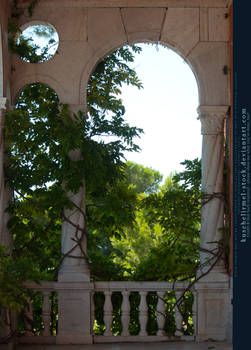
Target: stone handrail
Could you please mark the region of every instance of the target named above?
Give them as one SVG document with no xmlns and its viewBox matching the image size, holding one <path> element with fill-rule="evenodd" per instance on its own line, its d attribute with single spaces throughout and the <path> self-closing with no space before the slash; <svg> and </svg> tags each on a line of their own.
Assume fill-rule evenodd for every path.
<svg viewBox="0 0 251 350">
<path fill-rule="evenodd" d="M 32 301 L 28 301 L 30 306 L 25 312 L 26 318 L 31 321 L 25 323 L 26 333 L 20 341 L 32 343 L 41 342 L 41 337 L 45 343 L 56 343 L 58 334 L 57 330 L 52 331 L 52 311 L 51 300 L 61 293 L 76 291 L 81 294 L 81 290 L 86 293 L 90 299 L 90 333 L 95 343 L 104 342 L 143 341 L 169 340 L 177 339 L 192 340 L 196 333 L 196 290 L 191 290 L 194 300 L 192 308 L 192 315 L 194 330 L 194 336 L 184 336 L 182 329 L 184 325 L 184 320 L 179 308 L 180 300 L 189 283 L 184 282 L 176 282 L 175 284 L 171 282 L 133 282 L 122 281 L 118 282 L 42 282 L 39 284 L 28 282 L 26 286 L 42 294 L 43 296 L 41 304 L 40 327 L 40 333 L 34 336 L 34 328 L 32 325 L 33 314 L 32 307 Z M 167 292 L 172 292 L 176 300 L 174 307 L 176 330 L 172 337 L 168 337 L 165 331 L 165 327 L 167 316 L 166 303 L 168 296 Z M 157 323 L 157 331 L 155 335 L 148 335 L 147 330 L 147 325 L 149 314 L 147 299 L 149 293 L 157 298 L 156 307 L 153 311 L 155 315 L 155 323 Z M 102 307 L 103 317 L 103 326 L 104 332 L 97 335 L 94 328 L 95 320 L 95 295 L 102 295 L 104 302 Z M 120 308 L 120 321 L 122 326 L 122 330 L 121 334 L 113 334 L 112 326 L 114 314 L 114 309 L 112 299 L 114 294 L 119 294 L 122 301 Z M 139 325 L 140 330 L 138 335 L 130 335 L 129 326 L 131 319 L 131 312 L 134 311 L 130 299 L 133 294 L 138 296 L 139 304 L 137 308 Z M 60 321 L 64 315 L 57 315 Z"/>
<path fill-rule="evenodd" d="M 94 287 L 93 294 L 102 292 L 105 298 L 104 305 L 104 323 L 106 328 L 102 338 L 108 338 L 107 341 L 112 341 L 112 337 L 117 339 L 115 341 L 123 341 L 123 339 L 135 341 L 142 341 L 144 336 L 144 340 L 150 340 L 153 338 L 160 337 L 167 338 L 164 330 L 166 319 L 166 302 L 165 297 L 167 292 L 174 292 L 177 303 L 174 308 L 175 314 L 175 320 L 176 326 L 175 337 L 186 338 L 181 330 L 182 328 L 183 318 L 179 309 L 180 299 L 188 286 L 188 282 L 176 282 L 175 284 L 172 282 L 124 282 L 95 282 Z M 131 336 L 129 332 L 130 314 L 131 310 L 130 306 L 129 297 L 132 292 L 138 292 L 140 298 L 139 309 L 139 317 L 140 331 L 138 336 Z M 156 336 L 150 337 L 146 330 L 148 319 L 148 313 L 147 296 L 149 292 L 154 292 L 158 299 L 156 309 L 155 311 L 157 315 L 156 318 L 158 329 Z M 113 307 L 111 297 L 116 292 L 121 293 L 122 297 L 121 314 L 122 332 L 120 336 L 113 337 L 111 327 L 113 316 Z M 194 289 L 192 292 L 194 298 L 192 314 L 193 314 L 194 335 L 196 331 L 196 293 Z M 95 306 L 93 299 L 92 304 L 92 323 L 95 319 L 94 310 Z M 99 341 L 105 341 L 104 339 Z"/>
</svg>

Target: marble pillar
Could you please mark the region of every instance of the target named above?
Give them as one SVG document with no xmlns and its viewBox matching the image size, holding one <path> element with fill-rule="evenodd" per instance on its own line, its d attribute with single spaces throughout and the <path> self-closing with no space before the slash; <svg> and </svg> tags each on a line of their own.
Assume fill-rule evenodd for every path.
<svg viewBox="0 0 251 350">
<path fill-rule="evenodd" d="M 10 192 L 8 188 L 5 183 L 4 176 L 4 164 L 5 160 L 4 147 L 4 131 L 5 115 L 7 108 L 8 103 L 7 98 L 2 97 L 0 100 L 0 244 L 10 248 L 12 241 L 11 236 L 7 228 L 8 215 L 5 211 L 8 205 L 10 198 Z"/>
<path fill-rule="evenodd" d="M 224 226 L 224 188 L 223 179 L 224 157 L 224 121 L 229 106 L 200 106 L 198 110 L 201 123 L 201 132 L 203 136 L 202 151 L 202 190 L 206 195 L 202 206 L 200 243 L 200 247 L 217 253 L 219 246 L 217 242 L 221 240 L 223 234 L 222 230 Z M 200 254 L 201 263 L 203 272 L 207 271 L 214 262 L 213 255 L 205 251 L 201 251 Z M 224 269 L 222 258 L 216 265 Z"/>
<path fill-rule="evenodd" d="M 64 209 L 64 219 L 62 225 L 62 235 L 61 244 L 62 256 L 65 256 L 61 265 L 58 276 L 58 280 L 62 282 L 86 282 L 90 281 L 87 257 L 87 239 L 85 229 L 85 185 L 83 181 L 83 185 L 77 193 L 68 192 L 68 196 L 73 204 L 73 209 Z M 70 158 L 75 161 L 82 158 L 80 150 L 75 150 L 70 153 Z M 68 107 L 71 114 L 77 113 L 79 110 L 83 110 L 83 106 L 79 105 L 69 105 Z M 81 240 L 81 247 L 77 244 L 76 240 Z M 73 139 L 74 135 L 72 135 Z"/>
<path fill-rule="evenodd" d="M 64 220 L 62 224 L 62 237 L 61 242 L 62 256 L 65 255 L 60 268 L 58 276 L 58 309 L 59 313 L 58 332 L 56 342 L 58 344 L 87 344 L 92 343 L 91 328 L 91 292 L 93 287 L 90 281 L 90 275 L 87 258 L 87 238 L 85 230 L 85 185 L 83 180 L 83 184 L 77 193 L 70 192 L 66 193 L 73 204 L 73 209 L 64 209 Z M 80 149 L 70 152 L 70 158 L 76 161 L 82 158 Z M 69 109 L 71 113 L 76 113 L 80 110 L 83 110 L 83 106 L 75 105 L 70 105 Z M 79 239 L 80 245 L 75 241 Z"/>
<path fill-rule="evenodd" d="M 202 205 L 200 246 L 208 250 L 212 250 L 217 254 L 218 246 L 218 242 L 222 237 L 222 229 L 224 226 L 224 209 L 223 192 L 224 188 L 223 179 L 224 155 L 224 120 L 227 115 L 228 106 L 200 106 L 198 110 L 203 138 L 202 155 L 202 189 L 205 194 L 214 197 Z M 215 340 L 222 341 L 227 339 L 227 328 L 229 324 L 229 310 L 230 306 L 229 289 L 229 277 L 225 268 L 223 258 L 216 263 L 216 258 L 212 259 L 213 255 L 205 251 L 200 251 L 200 257 L 202 266 L 196 275 L 199 279 L 195 285 L 195 289 L 197 294 L 196 303 L 197 314 L 196 337 L 196 341 Z"/>
</svg>

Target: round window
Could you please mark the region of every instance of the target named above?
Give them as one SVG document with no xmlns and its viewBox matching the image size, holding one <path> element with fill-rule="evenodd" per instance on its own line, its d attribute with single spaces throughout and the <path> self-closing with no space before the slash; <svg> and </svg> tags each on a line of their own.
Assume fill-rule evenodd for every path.
<svg viewBox="0 0 251 350">
<path fill-rule="evenodd" d="M 51 58 L 57 53 L 57 49 L 59 44 L 59 38 L 57 32 L 53 26 L 49 24 L 32 24 L 34 25 L 25 26 L 25 29 L 23 29 L 17 40 L 18 52 L 20 56 L 25 62 L 36 63 L 47 61 Z"/>
</svg>

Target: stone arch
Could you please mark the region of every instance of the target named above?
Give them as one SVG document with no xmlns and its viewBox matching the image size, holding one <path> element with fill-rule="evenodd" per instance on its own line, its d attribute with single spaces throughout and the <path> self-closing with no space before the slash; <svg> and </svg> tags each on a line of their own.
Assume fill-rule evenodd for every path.
<svg viewBox="0 0 251 350">
<path fill-rule="evenodd" d="M 147 42 L 160 43 L 170 48 L 184 59 L 190 67 L 194 75 L 197 82 L 199 97 L 199 105 L 198 112 L 202 127 L 201 131 L 203 136 L 202 147 L 202 179 L 203 189 L 207 194 L 219 193 L 223 193 L 223 165 L 224 154 L 223 143 L 224 121 L 228 115 L 226 115 L 229 102 L 229 93 L 228 78 L 224 73 L 224 67 L 228 62 L 228 50 L 227 43 L 218 41 L 212 42 L 204 42 L 196 41 L 188 46 L 184 38 L 174 40 L 172 36 L 163 36 L 162 40 L 150 40 L 149 32 L 138 31 L 133 33 L 132 38 L 126 42 L 129 44 Z M 206 241 L 216 241 L 220 239 L 221 235 L 219 231 L 224 225 L 224 205 L 219 199 L 211 200 L 209 205 L 203 207 L 202 214 L 201 246 L 206 249 L 211 249 L 210 245 Z M 80 104 L 86 104 L 86 88 L 91 74 L 97 65 L 103 58 L 116 49 L 125 45 L 123 36 L 119 45 L 117 40 L 112 40 L 109 45 L 106 43 L 97 49 L 82 71 L 80 83 Z M 201 260 L 204 262 L 208 259 L 208 254 L 201 254 Z M 220 266 L 219 273 L 225 273 L 224 269 Z M 177 37 L 178 33 L 172 35 Z"/>
<path fill-rule="evenodd" d="M 127 42 L 122 42 L 121 45 L 117 45 L 113 46 L 111 44 L 108 48 L 107 46 L 97 51 L 94 56 L 92 56 L 85 66 L 81 74 L 79 92 L 79 98 L 80 104 L 86 105 L 86 89 L 87 85 L 92 73 L 95 69 L 99 62 L 100 62 L 107 56 L 116 50 L 126 45 L 145 43 L 159 44 L 159 43 L 165 47 L 170 49 L 180 56 L 188 65 L 193 73 L 194 76 L 197 83 L 199 100 L 200 102 L 200 95 L 201 95 L 200 91 L 204 91 L 203 88 L 201 90 L 201 85 L 203 85 L 203 81 L 201 82 L 199 78 L 199 73 L 195 67 L 197 67 L 193 62 L 188 59 L 181 51 L 176 49 L 174 46 L 169 43 L 157 41 L 148 40 L 146 39 L 142 40 L 134 40 L 129 43 Z M 139 32 L 139 36 L 143 35 Z"/>
<path fill-rule="evenodd" d="M 15 103 L 16 98 L 22 89 L 26 86 L 33 83 L 39 83 L 44 84 L 48 86 L 54 90 L 58 96 L 60 101 L 64 101 L 63 100 L 64 93 L 61 85 L 54 79 L 49 76 L 43 75 L 36 75 L 34 78 L 34 75 L 28 75 L 21 79 L 13 86 L 12 87 L 12 99 L 11 104 L 14 105 Z"/>
</svg>

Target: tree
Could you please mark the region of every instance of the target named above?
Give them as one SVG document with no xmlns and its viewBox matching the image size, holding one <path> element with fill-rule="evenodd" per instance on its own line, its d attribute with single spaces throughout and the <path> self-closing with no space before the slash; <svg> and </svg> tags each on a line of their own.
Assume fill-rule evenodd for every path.
<svg viewBox="0 0 251 350">
<path fill-rule="evenodd" d="M 163 176 L 158 171 L 148 167 L 128 161 L 127 160 L 125 171 L 125 173 L 127 180 L 128 185 L 134 185 L 136 191 L 139 195 L 141 193 L 150 194 L 158 191 L 159 185 L 162 180 Z"/>
<path fill-rule="evenodd" d="M 25 87 L 18 98 L 15 110 L 9 112 L 6 117 L 5 133 L 6 153 L 9 160 L 5 170 L 6 181 L 14 193 L 14 199 L 8 209 L 11 215 L 8 225 L 14 240 L 12 256 L 1 250 L 2 269 L 0 273 L 0 279 L 3 284 L 8 285 L 8 302 L 0 292 L 2 306 L 19 310 L 24 304 L 24 299 L 15 297 L 22 286 L 22 281 L 35 280 L 49 280 L 54 278 L 61 258 L 60 241 L 63 208 L 72 208 L 72 204 L 65 193 L 70 190 L 76 193 L 85 179 L 87 191 L 87 203 L 91 209 L 94 202 L 96 207 L 103 206 L 103 212 L 109 212 L 112 199 L 104 201 L 108 192 L 115 195 L 113 188 L 124 175 L 123 152 L 139 150 L 133 139 L 139 136 L 142 130 L 128 125 L 123 118 L 125 110 L 119 96 L 122 83 L 130 84 L 141 88 L 142 86 L 134 70 L 129 67 L 128 63 L 133 62 L 134 54 L 140 52 L 140 48 L 133 46 L 119 49 L 97 65 L 88 85 L 88 119 L 82 112 L 72 115 L 66 105 L 61 104 L 55 92 L 47 86 L 37 83 Z M 121 187 L 117 191 L 118 200 L 127 202 L 130 196 L 132 201 L 137 197 Z M 29 59 L 35 62 L 38 58 L 35 50 L 26 42 L 25 51 L 29 51 Z M 18 278 L 7 284 L 8 275 L 6 271 L 14 271 L 10 266 L 17 268 Z M 132 212 L 133 206 L 128 205 L 124 208 L 125 218 L 121 220 L 115 226 L 133 216 Z M 72 160 L 69 154 L 78 149 L 82 152 L 83 157 L 77 160 Z M 21 41 L 11 48 L 22 56 Z M 96 139 L 100 136 L 113 136 L 112 140 Z M 88 212 L 90 229 L 93 225 L 91 219 L 91 210 Z M 10 47 L 14 45 L 11 31 Z M 24 270 L 21 266 L 29 265 L 29 269 Z M 15 298 L 17 303 L 13 304 Z"/>
<path fill-rule="evenodd" d="M 146 195 L 139 190 L 147 192 L 155 187 L 157 190 L 157 183 L 163 178 L 158 171 L 130 162 L 126 162 L 123 171 L 123 177 L 118 180 L 113 187 L 108 190 L 105 197 L 101 198 L 101 202 L 95 201 L 96 204 L 87 203 L 88 236 L 89 241 L 88 248 L 88 254 L 92 262 L 91 266 L 93 275 L 98 279 L 107 280 L 119 280 L 127 278 L 133 278 L 133 259 L 139 260 L 142 256 L 142 246 L 147 251 L 146 244 L 151 242 L 152 235 L 149 228 L 147 232 L 144 231 L 144 218 L 140 212 L 138 207 L 142 196 Z M 125 255 L 123 250 L 130 249 L 130 244 L 133 240 L 134 247 L 139 253 L 138 257 L 132 252 L 131 256 Z M 139 238 L 138 231 L 142 233 L 142 240 Z M 127 239 L 129 234 L 131 239 Z"/>
<path fill-rule="evenodd" d="M 150 256 L 144 261 L 139 269 L 139 278 L 144 270 L 148 270 L 149 279 L 151 275 L 158 279 L 167 279 L 169 280 L 194 278 L 199 264 L 199 243 L 200 223 L 201 193 L 199 187 L 201 177 L 200 166 L 200 161 L 196 159 L 192 161 L 184 161 L 183 163 L 186 167 L 185 171 L 174 175 L 171 174 L 166 180 L 159 192 L 151 195 L 143 199 L 142 204 L 146 219 L 150 225 L 157 224 L 161 227 L 163 234 L 157 247 L 153 249 Z"/>
<path fill-rule="evenodd" d="M 121 266 L 121 270 L 124 270 L 124 277 L 137 280 L 170 280 L 194 277 L 199 261 L 199 241 L 200 219 L 200 209 L 201 195 L 198 184 L 200 183 L 200 161 L 197 159 L 183 162 L 186 167 L 185 171 L 174 175 L 172 173 L 166 180 L 164 185 L 160 186 L 158 191 L 149 195 L 138 195 L 139 203 L 136 213 L 136 221 L 133 228 L 126 228 L 123 235 L 119 237 L 114 236 L 111 241 L 114 247 L 118 251 L 113 260 Z"/>
</svg>

